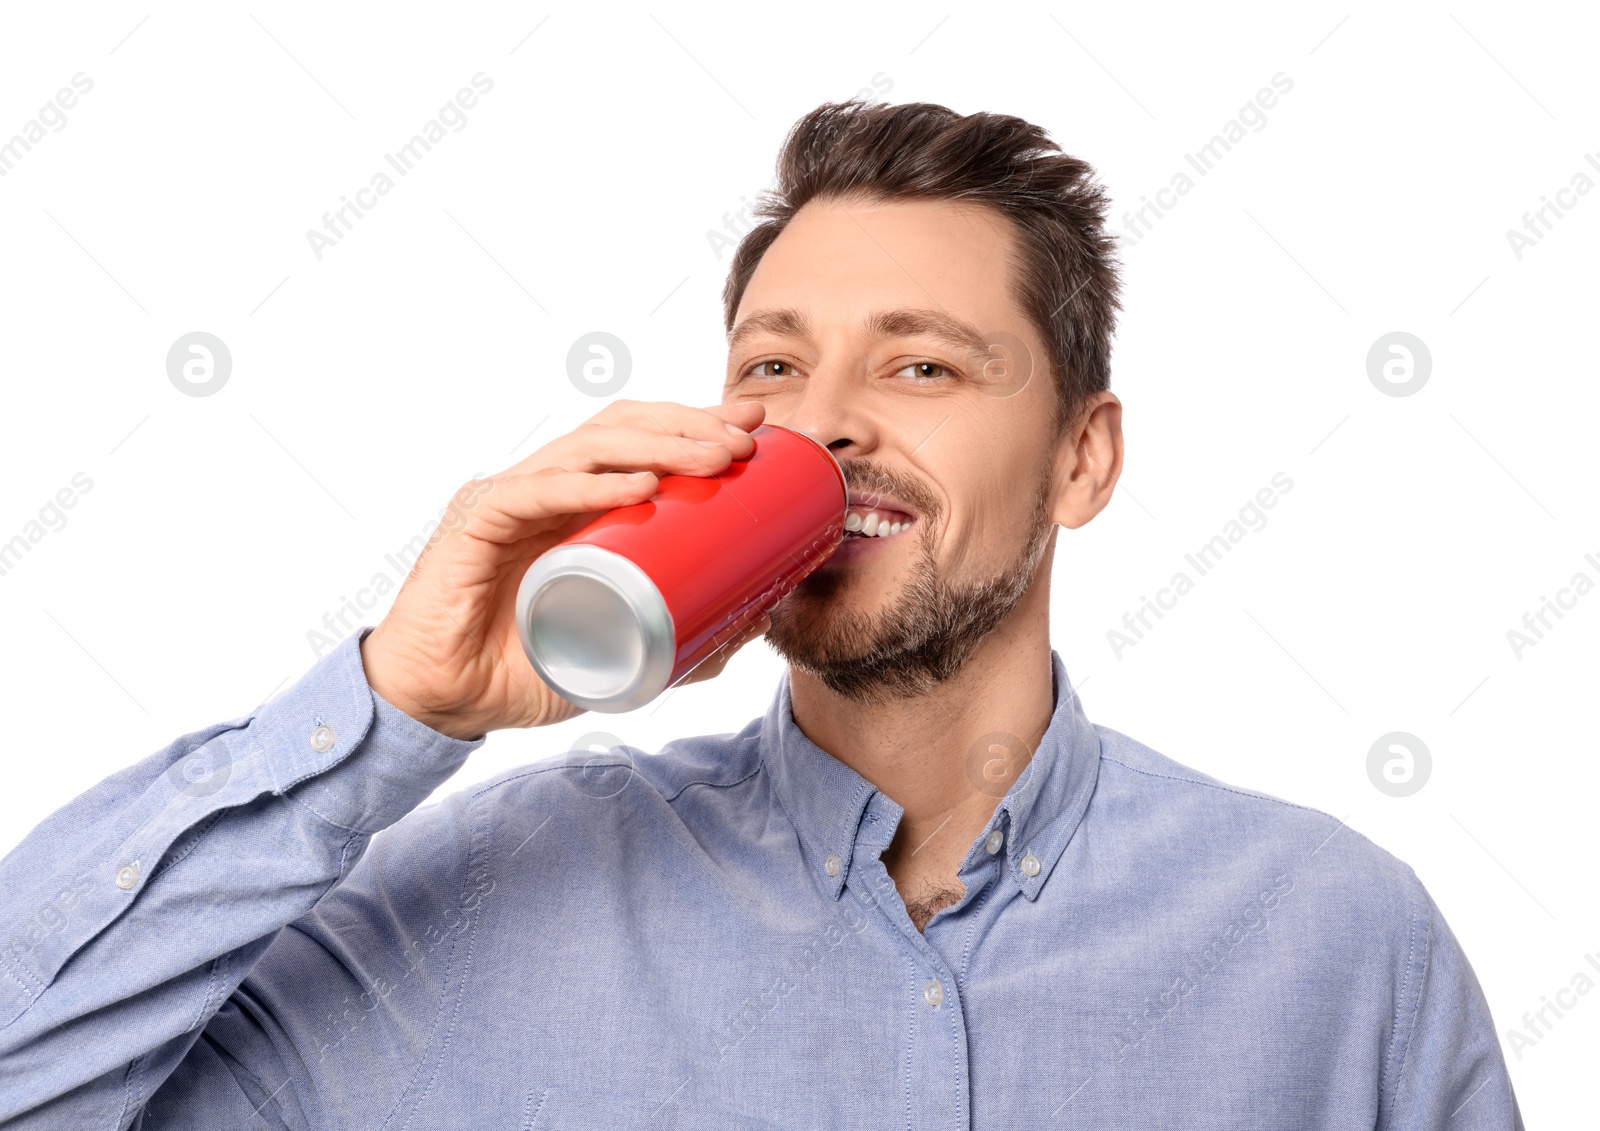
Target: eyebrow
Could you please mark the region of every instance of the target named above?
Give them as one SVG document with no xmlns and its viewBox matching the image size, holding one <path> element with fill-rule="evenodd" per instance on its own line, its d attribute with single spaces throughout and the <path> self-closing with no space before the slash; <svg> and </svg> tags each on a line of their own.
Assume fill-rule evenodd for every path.
<svg viewBox="0 0 1600 1131">
<path fill-rule="evenodd" d="M 864 318 L 861 328 L 871 337 L 899 337 L 926 336 L 976 357 L 988 358 L 991 354 L 991 345 L 987 338 L 971 324 L 944 312 L 907 308 L 873 312 Z M 756 311 L 744 319 L 727 335 L 730 353 L 752 337 L 764 332 L 780 336 L 812 337 L 811 323 L 802 312 L 791 307 Z"/>
</svg>

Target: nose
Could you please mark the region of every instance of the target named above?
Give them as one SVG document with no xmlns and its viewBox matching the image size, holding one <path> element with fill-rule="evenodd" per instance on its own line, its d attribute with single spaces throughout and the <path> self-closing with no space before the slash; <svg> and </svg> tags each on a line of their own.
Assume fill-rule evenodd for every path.
<svg viewBox="0 0 1600 1131">
<path fill-rule="evenodd" d="M 806 433 L 825 445 L 840 459 L 864 455 L 874 450 L 879 442 L 879 429 L 867 408 L 866 390 L 859 380 L 837 368 L 818 367 L 806 380 L 800 393 L 788 406 L 787 419 L 773 421 Z"/>
</svg>

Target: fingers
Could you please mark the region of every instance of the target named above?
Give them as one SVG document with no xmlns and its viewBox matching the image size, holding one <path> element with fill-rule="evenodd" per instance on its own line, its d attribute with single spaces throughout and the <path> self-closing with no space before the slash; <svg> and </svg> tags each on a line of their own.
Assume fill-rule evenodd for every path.
<svg viewBox="0 0 1600 1131">
<path fill-rule="evenodd" d="M 748 454 L 753 447 L 743 422 L 750 421 L 750 428 L 759 417 L 745 402 L 740 405 L 716 405 L 711 408 L 694 408 L 665 400 L 646 402 L 642 400 L 617 400 L 590 418 L 590 424 L 633 427 L 702 440 L 733 441 L 734 445 L 741 445 L 741 454 Z"/>
<path fill-rule="evenodd" d="M 716 474 L 732 460 L 748 458 L 754 452 L 754 442 L 747 432 L 763 418 L 764 408 L 759 405 L 732 405 L 701 409 L 674 403 L 621 400 L 612 403 L 576 429 L 548 443 L 509 469 L 517 474 L 551 466 L 590 471 L 651 469 L 689 474 Z"/>
<path fill-rule="evenodd" d="M 568 470 L 592 472 L 644 470 L 692 475 L 712 475 L 724 470 L 735 457 L 736 444 L 728 433 L 715 438 L 699 438 L 677 434 L 667 434 L 653 429 L 625 426 L 586 426 L 548 445 L 543 454 L 550 463 Z"/>
<path fill-rule="evenodd" d="M 707 411 L 745 431 L 750 431 L 763 422 L 765 415 L 765 404 L 758 401 L 736 401 L 709 407 Z"/>
<path fill-rule="evenodd" d="M 572 520 L 645 501 L 655 493 L 661 474 L 713 476 L 754 452 L 754 441 L 746 429 L 758 426 L 765 408 L 752 402 L 701 409 L 671 402 L 614 401 L 583 425 L 548 444 L 509 469 L 485 480 L 474 481 L 458 492 L 439 537 L 464 529 L 485 540 L 507 545 L 554 530 Z"/>
<path fill-rule="evenodd" d="M 650 471 L 593 473 L 550 468 L 522 474 L 508 473 L 493 478 L 493 491 L 483 495 L 480 504 L 470 513 L 469 522 L 473 535 L 495 542 L 511 543 L 542 531 L 572 516 L 608 510 L 645 501 L 657 490 L 658 476 Z"/>
<path fill-rule="evenodd" d="M 584 426 L 632 427 L 663 434 L 732 445 L 735 458 L 745 458 L 753 451 L 754 445 L 742 423 L 752 415 L 747 411 L 733 413 L 738 422 L 725 416 L 722 412 L 691 407 L 671 402 L 618 401 L 611 404 Z M 716 406 L 720 411 L 730 406 Z"/>
</svg>

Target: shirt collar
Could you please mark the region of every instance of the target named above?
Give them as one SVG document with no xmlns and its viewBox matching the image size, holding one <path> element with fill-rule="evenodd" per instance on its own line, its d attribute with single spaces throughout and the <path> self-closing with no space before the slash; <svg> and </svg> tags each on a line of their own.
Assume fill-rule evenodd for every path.
<svg viewBox="0 0 1600 1131">
<path fill-rule="evenodd" d="M 1004 834 L 1005 869 L 1026 897 L 1035 900 L 1083 817 L 1098 778 L 1101 742 L 1068 678 L 1061 656 L 1052 651 L 1054 710 L 1045 733 L 1023 773 L 997 801 L 995 812 L 963 859 L 963 874 L 987 858 L 985 842 L 995 828 Z M 824 892 L 838 899 L 851 866 L 866 809 L 880 791 L 848 766 L 810 741 L 793 721 L 787 672 L 762 724 L 760 740 L 763 761 L 773 779 L 775 794 L 798 832 L 807 860 Z M 884 794 L 878 806 L 892 823 L 903 810 Z M 968 762 L 980 772 L 988 742 Z M 987 736 L 1003 746 L 1002 736 Z"/>
</svg>

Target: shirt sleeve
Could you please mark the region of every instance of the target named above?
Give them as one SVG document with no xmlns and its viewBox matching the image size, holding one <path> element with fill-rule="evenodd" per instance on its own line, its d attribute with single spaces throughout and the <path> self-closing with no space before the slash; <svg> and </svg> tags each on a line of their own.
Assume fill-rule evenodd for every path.
<svg viewBox="0 0 1600 1131">
<path fill-rule="evenodd" d="M 1414 937 L 1413 953 L 1418 957 L 1409 967 L 1415 990 L 1399 994 L 1400 1011 L 1391 1066 L 1393 1103 L 1379 1127 L 1396 1131 L 1524 1131 L 1521 1115 L 1485 995 L 1466 956 L 1436 904 L 1418 882 L 1422 907 Z"/>
<path fill-rule="evenodd" d="M 202 1032 L 225 1005 L 271 1029 L 270 1009 L 235 993 L 273 943 L 348 878 L 374 835 L 422 803 L 486 739 L 458 740 L 436 732 L 385 702 L 367 683 L 359 652 L 365 626 L 316 663 L 295 685 L 252 713 L 195 731 L 98 784 L 44 820 L 0 864 L 0 1125 L 97 1131 L 130 1127 L 166 1079 L 210 1095 L 222 1109 L 252 1112 L 269 1097 L 251 1095 L 253 1071 L 226 1072 Z M 433 844 L 434 853 L 448 857 L 452 841 Z M 440 866 L 467 870 L 466 856 Z M 256 1117 L 229 1125 L 260 1125 Z"/>
</svg>

